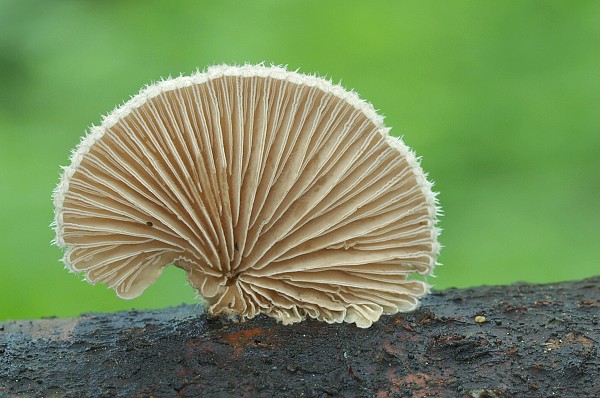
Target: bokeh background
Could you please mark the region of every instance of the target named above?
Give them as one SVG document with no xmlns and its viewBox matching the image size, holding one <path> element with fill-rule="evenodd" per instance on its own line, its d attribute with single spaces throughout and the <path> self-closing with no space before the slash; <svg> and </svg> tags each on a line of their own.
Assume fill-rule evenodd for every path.
<svg viewBox="0 0 600 398">
<path fill-rule="evenodd" d="M 103 285 L 91 286 L 62 268 L 60 249 L 51 246 L 53 210 L 51 194 L 70 152 L 90 125 L 148 83 L 170 75 L 186 74 L 216 63 L 274 63 L 325 75 L 358 92 L 385 115 L 388 126 L 423 158 L 423 166 L 435 183 L 444 209 L 441 266 L 437 269 L 436 288 L 485 284 L 505 284 L 517 281 L 546 282 L 577 279 L 600 273 L 600 1 L 356 1 L 352 0 L 326 1 L 134 1 L 0 0 L 0 320 L 49 316 L 74 316 L 82 312 L 161 307 L 194 301 L 194 293 L 180 270 L 168 269 L 159 282 L 134 301 L 122 301 Z"/>
</svg>

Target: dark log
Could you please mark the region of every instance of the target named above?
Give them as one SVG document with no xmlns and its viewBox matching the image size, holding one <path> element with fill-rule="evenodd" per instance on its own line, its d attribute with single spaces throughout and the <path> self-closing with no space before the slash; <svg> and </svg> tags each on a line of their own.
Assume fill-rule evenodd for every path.
<svg viewBox="0 0 600 398">
<path fill-rule="evenodd" d="M 422 307 L 414 313 L 384 317 L 367 330 L 347 324 L 330 325 L 312 320 L 291 326 L 282 326 L 265 317 L 242 323 L 201 315 L 202 307 L 189 305 L 155 311 L 133 311 L 108 314 L 86 314 L 78 318 L 11 321 L 0 325 L 0 396 L 139 397 L 153 396 L 228 397 L 505 397 L 600 397 L 600 323 L 600 276 L 581 281 L 542 285 L 517 284 L 508 286 L 453 289 L 435 292 L 424 300 Z"/>
</svg>

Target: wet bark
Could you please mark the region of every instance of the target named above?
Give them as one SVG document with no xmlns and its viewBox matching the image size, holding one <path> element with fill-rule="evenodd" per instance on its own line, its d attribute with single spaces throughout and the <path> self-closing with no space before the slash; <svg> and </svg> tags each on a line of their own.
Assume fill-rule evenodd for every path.
<svg viewBox="0 0 600 398">
<path fill-rule="evenodd" d="M 349 324 L 333 325 L 312 321 L 285 327 L 263 317 L 244 323 L 206 318 L 200 306 L 183 306 L 156 311 L 133 311 L 108 314 L 86 314 L 78 318 L 11 321 L 0 325 L 0 396 L 55 396 L 78 397 L 94 396 L 285 397 L 503 397 L 507 396 L 570 397 L 599 396 L 600 388 L 600 276 L 581 281 L 544 285 L 517 284 L 508 286 L 444 290 L 429 295 L 417 312 L 384 317 L 369 329 L 359 329 Z"/>
</svg>

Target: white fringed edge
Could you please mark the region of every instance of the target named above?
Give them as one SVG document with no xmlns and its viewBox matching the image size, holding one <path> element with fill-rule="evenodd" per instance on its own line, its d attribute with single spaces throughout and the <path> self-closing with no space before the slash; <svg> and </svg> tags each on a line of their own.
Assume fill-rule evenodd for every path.
<svg viewBox="0 0 600 398">
<path fill-rule="evenodd" d="M 441 249 L 438 238 L 441 231 L 437 226 L 437 217 L 443 215 L 437 198 L 438 193 L 433 191 L 433 183 L 428 180 L 420 165 L 420 160 L 408 146 L 399 138 L 390 135 L 390 129 L 384 125 L 384 117 L 378 114 L 370 103 L 362 99 L 353 91 L 348 91 L 339 84 L 335 84 L 329 79 L 325 79 L 315 75 L 304 75 L 281 66 L 270 66 L 246 64 L 242 66 L 228 65 L 223 64 L 209 67 L 203 72 L 198 71 L 192 75 L 163 80 L 147 86 L 125 103 L 103 117 L 100 126 L 92 126 L 88 134 L 84 136 L 72 153 L 70 159 L 71 164 L 63 168 L 59 183 L 52 194 L 55 208 L 54 221 L 52 225 L 55 232 L 55 238 L 52 243 L 62 248 L 67 248 L 63 260 L 67 268 L 74 272 L 67 260 L 69 249 L 63 239 L 63 205 L 65 196 L 68 191 L 70 180 L 77 170 L 81 162 L 94 144 L 102 138 L 105 132 L 136 109 L 162 93 L 194 85 L 198 85 L 223 77 L 257 77 L 277 79 L 304 86 L 315 87 L 324 92 L 332 94 L 363 113 L 377 128 L 388 144 L 406 158 L 414 175 L 421 184 L 421 191 L 429 205 L 429 214 L 433 221 L 433 244 L 431 261 L 427 275 L 432 275 L 433 270 L 438 264 L 436 260 Z"/>
</svg>

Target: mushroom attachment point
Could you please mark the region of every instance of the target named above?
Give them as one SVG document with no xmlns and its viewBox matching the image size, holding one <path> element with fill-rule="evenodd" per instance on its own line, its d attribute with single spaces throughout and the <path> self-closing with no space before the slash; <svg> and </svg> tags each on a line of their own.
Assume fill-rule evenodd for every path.
<svg viewBox="0 0 600 398">
<path fill-rule="evenodd" d="M 101 282 L 114 289 L 120 298 L 137 298 L 171 264 L 186 271 L 190 283 L 205 301 L 208 314 L 226 314 L 249 320 L 261 312 L 288 325 L 310 317 L 331 323 L 348 322 L 367 328 L 383 314 L 414 310 L 430 285 L 414 275 L 430 275 L 438 256 L 437 201 L 414 153 L 399 139 L 391 136 L 373 107 L 352 92 L 319 77 L 304 75 L 278 67 L 224 65 L 148 86 L 90 130 L 73 153 L 54 193 L 56 245 L 65 248 L 64 262 L 71 271 L 84 273 L 90 283 Z"/>
</svg>

